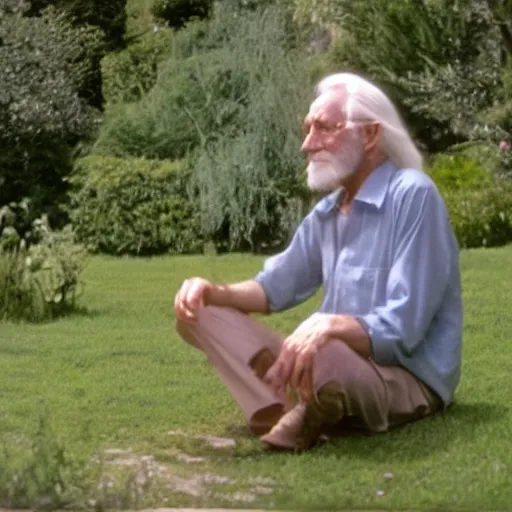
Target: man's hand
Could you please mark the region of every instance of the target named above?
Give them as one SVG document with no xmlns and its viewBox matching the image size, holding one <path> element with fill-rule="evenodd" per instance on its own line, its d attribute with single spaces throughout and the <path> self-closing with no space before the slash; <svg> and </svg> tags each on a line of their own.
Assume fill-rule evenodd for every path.
<svg viewBox="0 0 512 512">
<path fill-rule="evenodd" d="M 266 374 L 265 380 L 275 391 L 286 390 L 287 384 L 297 390 L 302 400 L 306 402 L 310 401 L 314 396 L 313 375 L 314 360 L 317 352 L 331 340 L 334 320 L 335 315 L 315 313 L 300 325 L 283 343 L 278 359 Z"/>
<path fill-rule="evenodd" d="M 175 297 L 175 308 L 176 318 L 181 321 L 192 324 L 197 320 L 197 315 L 200 308 L 205 306 L 207 294 L 212 290 L 213 286 L 210 282 L 202 278 L 195 277 L 184 281 L 180 289 Z"/>
</svg>

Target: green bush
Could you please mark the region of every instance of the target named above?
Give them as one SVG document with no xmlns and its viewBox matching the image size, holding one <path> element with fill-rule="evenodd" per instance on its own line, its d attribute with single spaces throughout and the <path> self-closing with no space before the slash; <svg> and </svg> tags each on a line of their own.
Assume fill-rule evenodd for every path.
<svg viewBox="0 0 512 512">
<path fill-rule="evenodd" d="M 210 22 L 216 30 L 223 25 L 227 28 L 222 45 L 218 52 L 221 56 L 218 74 L 223 80 L 215 89 L 205 88 L 204 103 L 215 119 L 203 128 L 202 144 L 198 147 L 194 169 L 194 182 L 199 192 L 199 201 L 203 229 L 206 236 L 218 239 L 219 232 L 224 238 L 223 243 L 231 250 L 248 249 L 258 251 L 280 246 L 288 241 L 295 222 L 290 222 L 296 212 L 297 204 L 304 191 L 301 173 L 304 163 L 299 151 L 301 140 L 301 118 L 306 112 L 312 88 L 304 55 L 288 46 L 289 42 L 285 15 L 277 6 L 262 9 L 234 12 L 226 7 L 218 8 Z"/>
<path fill-rule="evenodd" d="M 65 227 L 61 232 L 52 231 L 45 216 L 35 220 L 30 231 L 20 235 L 14 226 L 15 216 L 10 208 L 4 206 L 0 220 L 0 320 L 23 320 L 36 322 L 54 318 L 74 309 L 79 286 L 79 276 L 83 268 L 86 254 L 84 247 L 75 243 L 74 234 L 70 226 Z"/>
<path fill-rule="evenodd" d="M 172 30 L 165 28 L 160 28 L 155 32 L 146 34 L 120 52 L 107 54 L 101 61 L 102 81 L 102 94 L 107 103 L 133 102 L 138 100 L 154 86 L 157 76 L 158 63 L 172 53 L 173 45 Z"/>
<path fill-rule="evenodd" d="M 133 156 L 149 158 L 178 160 L 186 156 L 221 126 L 236 129 L 235 120 L 239 119 L 239 114 L 242 110 L 239 97 L 243 95 L 246 82 L 235 84 L 240 75 L 231 76 L 230 64 L 222 52 L 215 50 L 207 53 L 195 55 L 183 60 L 172 59 L 162 64 L 155 87 L 137 103 L 124 105 L 115 105 L 106 111 L 105 119 L 97 142 L 94 149 L 96 153 L 121 157 Z"/>
<path fill-rule="evenodd" d="M 303 160 L 299 151 L 301 139 L 301 117 L 305 114 L 312 87 L 303 55 L 290 48 L 285 16 L 277 7 L 254 11 L 233 9 L 231 5 L 217 4 L 211 20 L 191 23 L 175 36 L 178 57 L 162 63 L 155 86 L 136 104 L 114 106 L 107 114 L 95 151 L 102 154 L 124 157 L 132 155 L 176 160 L 192 154 L 194 171 L 192 177 L 201 219 L 201 228 L 206 238 L 215 240 L 219 248 L 259 250 L 288 240 L 292 227 L 288 222 L 294 215 L 296 200 L 303 193 L 301 171 Z"/>
<path fill-rule="evenodd" d="M 186 185 L 188 177 L 187 168 L 183 162 L 176 162 L 139 159 L 121 159 L 113 157 L 89 156 L 77 161 L 75 172 L 72 178 L 73 190 L 71 194 L 70 216 L 79 238 L 91 252 L 100 252 L 117 255 L 127 254 L 145 255 L 169 252 L 174 253 L 195 252 L 201 250 L 202 246 L 196 210 L 187 198 Z"/>
<path fill-rule="evenodd" d="M 107 1 L 101 0 L 30 0 L 30 9 L 28 13 L 31 16 L 40 15 L 42 9 L 50 5 L 70 16 L 77 25 L 86 25 L 99 27 L 105 36 L 105 40 L 109 49 L 122 47 L 126 20 L 126 0 L 111 0 Z"/>
<path fill-rule="evenodd" d="M 19 201 L 24 197 L 30 197 L 36 215 L 48 213 L 55 227 L 59 204 L 63 199 L 67 183 L 62 179 L 71 169 L 72 151 L 79 140 L 88 138 L 94 130 L 95 112 L 87 105 L 81 95 L 94 71 L 94 60 L 101 46 L 100 31 L 89 26 L 74 27 L 66 15 L 51 9 L 46 11 L 39 17 L 25 17 L 21 13 L 7 14 L 3 11 L 5 5 L 0 6 L 0 112 L 0 205 Z"/>
<path fill-rule="evenodd" d="M 333 33 L 330 51 L 332 67 L 336 69 L 342 67 L 364 73 L 384 87 L 398 105 L 405 119 L 426 149 L 432 153 L 442 151 L 453 144 L 466 140 L 476 120 L 478 110 L 495 104 L 499 90 L 499 78 L 501 33 L 488 6 L 492 2 L 479 2 L 464 0 L 444 0 L 413 2 L 401 0 L 317 0 L 290 0 L 296 7 L 296 17 L 312 21 Z"/>
<path fill-rule="evenodd" d="M 429 167 L 428 172 L 438 187 L 446 203 L 454 231 L 460 246 L 464 248 L 497 246 L 506 244 L 512 241 L 512 180 L 501 179 L 481 166 L 475 160 L 459 155 L 439 155 L 435 157 Z"/>
<path fill-rule="evenodd" d="M 478 190 L 463 190 L 448 192 L 444 194 L 453 227 L 460 246 L 464 248 L 500 246 L 512 242 L 512 182 L 508 180 L 497 180 L 488 187 Z"/>
<path fill-rule="evenodd" d="M 480 165 L 474 160 L 459 154 L 452 155 L 446 154 L 440 154 L 436 156 L 428 167 L 428 172 L 441 192 L 441 193 L 473 190 L 478 190 L 482 188 L 491 186 L 493 183 L 493 178 L 492 173 L 488 171 Z"/>
</svg>

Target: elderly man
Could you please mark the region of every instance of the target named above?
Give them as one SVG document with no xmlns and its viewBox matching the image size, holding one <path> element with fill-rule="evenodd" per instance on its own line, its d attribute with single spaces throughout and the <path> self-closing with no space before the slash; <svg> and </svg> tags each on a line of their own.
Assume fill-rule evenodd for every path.
<svg viewBox="0 0 512 512">
<path fill-rule="evenodd" d="M 177 330 L 185 340 L 205 353 L 245 414 L 250 428 L 270 447 L 303 451 L 315 445 L 324 433 L 347 427 L 381 433 L 396 425 L 422 418 L 450 405 L 460 378 L 462 310 L 458 249 L 443 200 L 429 177 L 422 170 L 422 159 L 388 97 L 373 84 L 356 75 L 342 73 L 329 76 L 318 84 L 316 97 L 305 119 L 303 151 L 308 155 L 308 184 L 311 189 L 327 193 L 301 223 L 287 249 L 268 260 L 256 278 L 233 284 L 214 284 L 200 278 L 186 279 L 175 297 Z M 286 337 L 251 318 L 250 313 L 276 313 L 308 300 L 322 285 L 324 293 L 322 306 Z"/>
</svg>

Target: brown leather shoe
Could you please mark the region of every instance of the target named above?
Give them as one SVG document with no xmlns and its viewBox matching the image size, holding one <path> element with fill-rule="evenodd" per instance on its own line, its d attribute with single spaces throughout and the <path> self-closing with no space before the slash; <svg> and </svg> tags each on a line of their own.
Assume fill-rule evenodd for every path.
<svg viewBox="0 0 512 512">
<path fill-rule="evenodd" d="M 267 445 L 273 448 L 300 451 L 307 450 L 318 443 L 325 427 L 338 423 L 342 418 L 344 414 L 343 396 L 339 383 L 335 382 L 329 382 L 318 391 L 316 398 L 307 404 L 301 402 L 283 416 L 277 424 L 268 433 L 260 438 Z"/>
</svg>

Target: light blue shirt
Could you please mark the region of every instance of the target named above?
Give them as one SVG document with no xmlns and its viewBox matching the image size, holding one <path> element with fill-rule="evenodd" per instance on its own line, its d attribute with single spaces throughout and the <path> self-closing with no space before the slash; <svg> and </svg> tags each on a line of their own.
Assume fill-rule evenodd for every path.
<svg viewBox="0 0 512 512">
<path fill-rule="evenodd" d="M 371 340 L 373 358 L 379 365 L 402 365 L 437 393 L 446 405 L 450 403 L 460 379 L 462 335 L 462 306 L 458 247 L 443 200 L 431 179 L 423 172 L 411 169 L 399 169 L 389 161 L 372 171 L 354 198 L 349 215 L 341 214 L 339 210 L 344 191 L 339 190 L 320 200 L 299 226 L 288 248 L 265 262 L 263 271 L 255 277 L 266 291 L 271 311 L 276 312 L 290 308 L 308 299 L 323 285 L 324 295 L 319 312 L 355 316 L 367 330 Z"/>
</svg>

